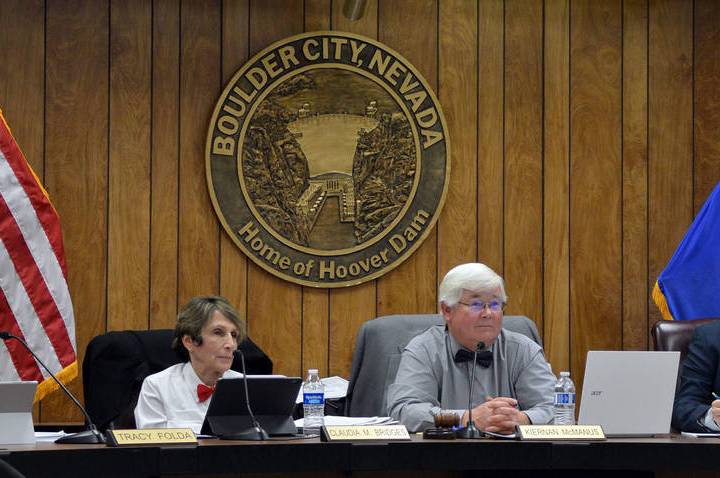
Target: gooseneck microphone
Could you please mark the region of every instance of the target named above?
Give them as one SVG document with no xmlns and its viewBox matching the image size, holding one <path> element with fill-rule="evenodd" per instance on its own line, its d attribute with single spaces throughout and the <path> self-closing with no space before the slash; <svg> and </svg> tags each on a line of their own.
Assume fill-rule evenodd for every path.
<svg viewBox="0 0 720 478">
<path fill-rule="evenodd" d="M 35 359 L 47 372 L 60 387 L 64 392 L 83 413 L 88 430 L 81 432 L 67 435 L 57 439 L 54 443 L 63 444 L 102 444 L 106 442 L 105 437 L 99 432 L 85 409 L 76 398 L 54 374 L 49 369 L 24 340 L 6 331 L 0 331 L 0 339 L 5 340 L 13 339 L 18 341 Z"/>
<path fill-rule="evenodd" d="M 255 417 L 252 411 L 249 397 L 247 375 L 243 351 L 238 349 L 233 353 L 237 353 L 240 355 L 242 368 L 245 397 L 248 414 L 252 422 L 252 427 L 246 429 L 238 432 L 219 436 L 220 439 L 233 440 L 240 440 L 261 441 L 270 439 L 267 433 L 262 427 Z"/>
<path fill-rule="evenodd" d="M 483 434 L 484 433 L 475 426 L 472 416 L 472 393 L 474 382 L 475 371 L 477 364 L 477 356 L 478 352 L 485 348 L 485 343 L 481 341 L 477 344 L 474 352 L 472 369 L 469 383 L 468 406 L 468 422 L 466 427 L 461 429 L 457 430 L 456 434 L 457 438 L 474 439 L 482 438 Z"/>
</svg>

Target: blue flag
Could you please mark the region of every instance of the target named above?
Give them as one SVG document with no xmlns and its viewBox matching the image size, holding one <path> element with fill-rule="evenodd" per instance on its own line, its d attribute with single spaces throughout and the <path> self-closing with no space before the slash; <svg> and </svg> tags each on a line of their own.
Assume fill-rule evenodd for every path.
<svg viewBox="0 0 720 478">
<path fill-rule="evenodd" d="M 686 320 L 715 317 L 720 317 L 720 183 L 719 181 L 695 219 L 666 267 L 659 276 L 653 290 L 652 297 L 665 319 Z"/>
</svg>

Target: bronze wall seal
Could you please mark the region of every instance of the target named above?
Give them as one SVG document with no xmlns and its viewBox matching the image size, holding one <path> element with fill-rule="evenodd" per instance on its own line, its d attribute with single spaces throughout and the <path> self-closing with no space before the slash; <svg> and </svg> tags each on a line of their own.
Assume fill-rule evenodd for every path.
<svg viewBox="0 0 720 478">
<path fill-rule="evenodd" d="M 235 74 L 218 100 L 209 128 L 206 149 L 206 171 L 210 196 L 219 219 L 237 246 L 260 267 L 283 279 L 306 286 L 335 287 L 354 285 L 376 278 L 400 264 L 418 248 L 436 222 L 445 199 L 450 169 L 450 145 L 444 116 L 435 95 L 415 68 L 395 51 L 372 39 L 344 32 L 328 31 L 302 34 L 276 42 L 256 55 Z"/>
</svg>

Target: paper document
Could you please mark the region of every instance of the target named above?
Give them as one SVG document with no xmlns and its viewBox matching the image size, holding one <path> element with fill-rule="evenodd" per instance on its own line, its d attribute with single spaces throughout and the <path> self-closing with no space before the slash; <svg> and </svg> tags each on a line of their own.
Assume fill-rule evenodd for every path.
<svg viewBox="0 0 720 478">
<path fill-rule="evenodd" d="M 491 438 L 504 439 L 514 439 L 518 438 L 516 433 L 507 434 L 503 434 L 485 431 L 481 432 L 486 436 Z"/>
<path fill-rule="evenodd" d="M 364 425 L 394 425 L 399 423 L 390 417 L 356 417 L 334 416 L 326 416 L 323 423 L 327 426 L 341 426 Z M 303 419 L 294 420 L 296 427 L 303 427 Z"/>
<path fill-rule="evenodd" d="M 37 442 L 53 442 L 59 438 L 60 438 L 65 436 L 69 434 L 61 430 L 56 432 L 35 432 L 35 437 Z"/>
<path fill-rule="evenodd" d="M 720 438 L 720 433 L 697 433 L 687 432 L 683 432 L 682 431 L 681 436 L 685 437 L 696 438 Z"/>
<path fill-rule="evenodd" d="M 321 380 L 325 388 L 325 399 L 334 399 L 346 397 L 349 383 L 348 380 L 338 376 L 329 377 L 323 378 Z M 303 402 L 303 398 L 302 387 L 301 387 L 295 402 L 298 404 Z"/>
</svg>

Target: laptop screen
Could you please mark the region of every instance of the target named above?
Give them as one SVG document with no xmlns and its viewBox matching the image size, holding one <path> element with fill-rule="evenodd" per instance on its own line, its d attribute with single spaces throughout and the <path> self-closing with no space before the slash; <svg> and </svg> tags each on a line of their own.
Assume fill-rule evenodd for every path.
<svg viewBox="0 0 720 478">
<path fill-rule="evenodd" d="M 302 379 L 298 377 L 266 376 L 247 376 L 249 400 L 253 413 L 261 425 L 271 436 L 276 435 L 294 434 L 296 430 L 292 421 L 292 415 L 295 405 L 295 400 L 302 383 Z M 220 379 L 211 399 L 201 433 L 218 435 L 233 433 L 252 425 L 248 412 L 245 391 L 245 384 L 242 378 Z"/>
<path fill-rule="evenodd" d="M 679 352 L 631 351 L 588 351 L 578 423 L 585 425 L 601 425 L 607 436 L 646 436 L 669 433 L 680 357 Z"/>
<path fill-rule="evenodd" d="M 38 382 L 34 381 L 0 382 L 0 445 L 9 444 L 30 444 L 35 442 L 32 412 L 34 398 Z"/>
<path fill-rule="evenodd" d="M 13 382 L 0 382 L 0 396 L 3 400 L 0 400 L 0 413 L 15 413 L 32 412 L 33 402 L 38 382 L 34 381 L 15 381 Z"/>
</svg>

